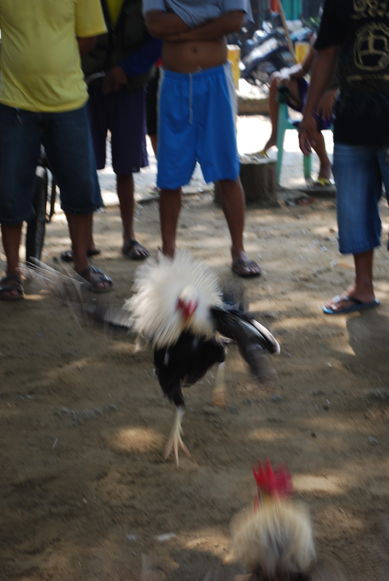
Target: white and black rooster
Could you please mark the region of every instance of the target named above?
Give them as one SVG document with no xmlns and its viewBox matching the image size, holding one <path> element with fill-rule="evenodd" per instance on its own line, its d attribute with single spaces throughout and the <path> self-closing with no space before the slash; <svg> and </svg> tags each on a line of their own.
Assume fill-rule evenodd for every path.
<svg viewBox="0 0 389 581">
<path fill-rule="evenodd" d="M 234 341 L 255 378 L 264 382 L 273 372 L 266 356 L 280 352 L 280 346 L 271 333 L 244 311 L 235 288 L 222 292 L 217 277 L 206 264 L 192 257 L 189 253 L 178 251 L 173 259 L 161 255 L 155 260 L 150 259 L 136 270 L 133 296 L 126 301 L 123 308 L 117 309 L 109 304 L 92 303 L 84 298 L 82 281 L 72 274 L 62 273 L 38 261 L 28 267 L 29 274 L 40 281 L 55 296 L 68 304 L 76 316 L 80 310 L 89 317 L 114 326 L 132 330 L 151 344 L 154 350 L 154 363 L 158 380 L 164 394 L 176 407 L 175 420 L 165 448 L 165 459 L 173 453 L 178 467 L 180 448 L 185 454 L 191 455 L 182 438 L 182 423 L 185 410 L 185 405 L 182 388 L 191 386 L 204 376 L 213 365 L 218 364 L 213 399 L 214 403 L 221 406 L 225 405 L 224 384 L 225 337 Z"/>
<path fill-rule="evenodd" d="M 173 452 L 177 466 L 179 462 L 179 449 L 189 456 L 189 451 L 182 439 L 182 422 L 185 411 L 185 405 L 182 388 L 193 385 L 215 364 L 219 364 L 214 392 L 214 402 L 223 405 L 223 391 L 224 387 L 223 364 L 225 357 L 225 348 L 220 335 L 236 342 L 242 356 L 257 379 L 264 380 L 270 369 L 266 355 L 279 353 L 280 346 L 271 333 L 245 312 L 239 304 L 222 292 L 215 274 L 202 262 L 183 251 L 178 251 L 173 259 L 161 255 L 156 261 L 149 260 L 137 270 L 134 285 L 134 295 L 126 302 L 125 307 L 129 312 L 133 330 L 153 345 L 156 374 L 163 393 L 176 407 L 175 420 L 165 450 L 165 459 Z"/>
</svg>

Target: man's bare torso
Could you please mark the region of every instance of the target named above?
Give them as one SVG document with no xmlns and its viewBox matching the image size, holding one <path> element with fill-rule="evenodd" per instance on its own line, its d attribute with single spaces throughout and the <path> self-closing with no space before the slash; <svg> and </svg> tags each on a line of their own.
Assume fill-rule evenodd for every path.
<svg viewBox="0 0 389 581">
<path fill-rule="evenodd" d="M 164 44 L 162 60 L 166 69 L 181 73 L 191 73 L 225 64 L 227 57 L 227 46 L 224 38 L 210 41 L 193 41 L 173 42 L 165 41 Z"/>
</svg>

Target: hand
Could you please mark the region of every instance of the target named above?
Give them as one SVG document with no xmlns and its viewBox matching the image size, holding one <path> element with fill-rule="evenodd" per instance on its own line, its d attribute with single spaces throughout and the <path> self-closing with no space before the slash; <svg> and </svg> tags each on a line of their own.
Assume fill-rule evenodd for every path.
<svg viewBox="0 0 389 581">
<path fill-rule="evenodd" d="M 110 93 L 115 92 L 122 88 L 122 87 L 127 85 L 128 79 L 126 74 L 124 70 L 120 66 L 116 66 L 109 71 L 106 76 L 104 80 L 103 87 L 103 93 L 107 94 Z"/>
<path fill-rule="evenodd" d="M 333 110 L 335 99 L 336 99 L 337 89 L 332 89 L 326 91 L 320 101 L 317 108 L 317 112 L 322 118 L 327 120 L 331 120 L 333 115 Z"/>
<path fill-rule="evenodd" d="M 310 114 L 304 116 L 299 126 L 299 142 L 300 148 L 304 155 L 308 155 L 316 144 L 317 130 L 317 125 L 316 121 L 313 116 Z"/>
</svg>

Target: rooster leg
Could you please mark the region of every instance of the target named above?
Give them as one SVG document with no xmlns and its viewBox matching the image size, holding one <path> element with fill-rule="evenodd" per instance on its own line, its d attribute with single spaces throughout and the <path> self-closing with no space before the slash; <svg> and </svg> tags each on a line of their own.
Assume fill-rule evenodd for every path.
<svg viewBox="0 0 389 581">
<path fill-rule="evenodd" d="M 136 338 L 136 339 L 133 351 L 134 353 L 138 353 L 143 350 L 144 343 L 140 334 L 138 334 Z"/>
<path fill-rule="evenodd" d="M 173 451 L 175 459 L 176 465 L 179 468 L 179 449 L 181 448 L 186 455 L 190 457 L 190 452 L 184 443 L 182 439 L 182 420 L 186 410 L 181 406 L 176 407 L 176 413 L 172 429 L 169 436 L 164 452 L 164 458 L 167 459 Z"/>
<path fill-rule="evenodd" d="M 223 362 L 218 365 L 216 372 L 215 383 L 213 394 L 213 405 L 220 407 L 226 407 L 226 393 L 225 370 L 225 363 Z"/>
</svg>

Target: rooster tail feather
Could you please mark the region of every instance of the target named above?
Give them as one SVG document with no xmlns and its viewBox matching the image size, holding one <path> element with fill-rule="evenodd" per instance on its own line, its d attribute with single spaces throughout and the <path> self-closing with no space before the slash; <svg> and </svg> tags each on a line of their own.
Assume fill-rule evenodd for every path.
<svg viewBox="0 0 389 581">
<path fill-rule="evenodd" d="M 263 325 L 256 320 L 251 318 L 250 323 L 255 327 L 262 339 L 264 347 L 272 354 L 280 354 L 280 345 L 271 332 Z"/>
<path fill-rule="evenodd" d="M 63 303 L 69 308 L 76 319 L 82 318 L 84 322 L 89 319 L 112 326 L 112 327 L 124 329 L 128 331 L 132 326 L 128 311 L 122 308 L 117 308 L 107 303 L 101 303 L 85 299 L 85 295 L 83 291 L 86 282 L 74 272 L 70 272 L 66 267 L 58 270 L 34 258 L 33 262 L 26 263 L 25 270 L 26 276 L 31 279 L 50 294 L 55 299 Z"/>
<path fill-rule="evenodd" d="M 222 297 L 223 305 L 227 306 L 230 309 L 245 312 L 248 310 L 248 303 L 245 294 L 245 290 L 241 282 L 229 279 L 221 280 Z"/>
<path fill-rule="evenodd" d="M 94 304 L 84 304 L 84 310 L 89 317 L 98 322 L 107 325 L 116 329 L 120 329 L 128 332 L 132 330 L 132 324 L 127 310 L 123 308 L 118 308 L 108 304 L 92 303 Z"/>
<path fill-rule="evenodd" d="M 220 334 L 233 340 L 238 346 L 241 356 L 246 362 L 253 376 L 261 382 L 274 377 L 274 370 L 267 358 L 268 354 L 279 353 L 280 348 L 278 343 L 269 330 L 255 321 L 248 319 L 244 313 L 226 308 L 215 308 L 211 310 L 216 329 Z"/>
<path fill-rule="evenodd" d="M 56 299 L 66 304 L 82 305 L 82 289 L 83 285 L 82 278 L 75 273 L 71 273 L 66 269 L 58 270 L 34 258 L 33 261 L 27 263 L 24 267 L 24 271 L 27 278 L 31 279 L 48 292 L 52 296 Z"/>
</svg>

